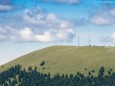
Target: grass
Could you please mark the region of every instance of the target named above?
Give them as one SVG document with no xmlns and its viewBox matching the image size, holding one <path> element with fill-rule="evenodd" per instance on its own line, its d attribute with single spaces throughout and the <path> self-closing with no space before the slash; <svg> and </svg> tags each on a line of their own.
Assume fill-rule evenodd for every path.
<svg viewBox="0 0 115 86">
<path fill-rule="evenodd" d="M 23 56 L 4 65 L 4 68 L 0 67 L 0 71 L 3 71 L 12 66 L 17 64 L 21 64 L 23 68 L 27 68 L 29 66 L 33 66 L 31 67 L 37 66 L 38 70 L 39 71 L 45 73 L 51 72 L 49 73 L 53 74 L 60 73 L 60 74 L 65 73 L 63 74 L 68 74 L 73 73 L 71 74 L 76 74 L 77 72 L 78 71 L 85 74 L 89 71 L 94 70 L 97 72 L 101 66 L 103 66 L 107 69 L 113 68 L 111 69 L 115 70 L 115 48 L 97 47 L 86 46 L 82 47 L 70 46 L 53 46 L 51 47 L 46 48 L 36 51 L 35 51 L 29 54 Z M 40 64 L 43 61 L 45 61 L 45 65 L 41 67 Z M 44 68 L 46 69 L 43 69 Z M 88 70 L 85 70 L 86 69 Z"/>
</svg>

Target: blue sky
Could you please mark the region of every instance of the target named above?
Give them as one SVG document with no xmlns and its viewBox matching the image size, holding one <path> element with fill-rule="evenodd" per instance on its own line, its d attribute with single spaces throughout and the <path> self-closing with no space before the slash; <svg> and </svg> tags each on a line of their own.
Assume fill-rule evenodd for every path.
<svg viewBox="0 0 115 86">
<path fill-rule="evenodd" d="M 77 37 L 79 34 L 80 40 L 80 44 L 81 46 L 88 45 L 88 40 L 89 34 L 91 37 L 91 45 L 99 45 L 103 46 L 104 45 L 109 46 L 114 46 L 115 44 L 115 1 L 113 0 L 0 0 L 0 64 L 3 64 L 20 56 L 35 50 L 41 49 L 45 47 L 56 45 L 77 45 Z"/>
</svg>

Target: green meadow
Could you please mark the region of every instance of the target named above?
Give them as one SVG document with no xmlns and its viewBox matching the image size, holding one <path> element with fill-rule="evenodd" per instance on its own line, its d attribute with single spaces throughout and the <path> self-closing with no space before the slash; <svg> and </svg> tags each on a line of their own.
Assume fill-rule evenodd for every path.
<svg viewBox="0 0 115 86">
<path fill-rule="evenodd" d="M 38 71 L 45 73 L 57 74 L 58 73 L 63 74 L 71 74 L 69 73 L 76 74 L 78 71 L 85 74 L 90 71 L 95 70 L 97 73 L 101 66 L 104 66 L 107 70 L 111 68 L 114 70 L 115 70 L 115 47 L 111 47 L 93 46 L 84 46 L 80 47 L 72 46 L 52 46 L 50 47 L 49 47 L 36 51 L 33 52 L 18 58 L 19 59 L 16 59 L 0 67 L 0 71 L 3 71 L 10 67 L 15 65 L 17 64 L 21 64 L 23 68 L 28 68 L 30 66 L 34 67 L 36 66 Z M 40 65 L 42 61 L 45 61 L 45 64 L 42 66 L 40 66 Z"/>
</svg>

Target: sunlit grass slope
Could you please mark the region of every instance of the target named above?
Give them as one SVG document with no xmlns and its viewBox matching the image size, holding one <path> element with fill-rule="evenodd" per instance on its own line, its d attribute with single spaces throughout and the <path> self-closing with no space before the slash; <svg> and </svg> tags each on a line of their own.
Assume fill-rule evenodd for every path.
<svg viewBox="0 0 115 86">
<path fill-rule="evenodd" d="M 79 71 L 83 73 L 87 73 L 89 71 L 93 70 L 98 71 L 101 66 L 105 66 L 107 69 L 111 68 L 115 70 L 115 48 L 97 47 L 86 46 L 82 47 L 68 46 L 53 46 L 51 47 L 45 48 L 31 53 L 23 56 L 19 58 L 4 65 L 4 68 L 0 67 L 0 71 L 2 71 L 6 69 L 11 66 L 18 64 L 20 64 L 23 66 L 21 67 L 27 68 L 29 66 L 33 66 L 31 67 L 37 66 L 38 70 L 38 71 L 46 73 L 50 72 L 52 74 L 61 73 L 59 74 L 66 73 L 70 74 L 71 73 L 76 74 L 77 71 Z M 45 65 L 41 67 L 40 64 L 43 61 L 45 61 Z M 86 69 L 88 70 L 85 70 Z"/>
</svg>

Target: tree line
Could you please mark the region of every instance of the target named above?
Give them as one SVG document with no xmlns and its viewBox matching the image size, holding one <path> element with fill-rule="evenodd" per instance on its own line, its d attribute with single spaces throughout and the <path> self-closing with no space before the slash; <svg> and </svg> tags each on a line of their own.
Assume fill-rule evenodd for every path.
<svg viewBox="0 0 115 86">
<path fill-rule="evenodd" d="M 45 74 L 41 73 L 37 70 L 37 67 L 34 68 L 30 67 L 32 66 L 28 67 L 28 70 L 24 69 L 22 69 L 21 65 L 18 65 L 14 66 L 10 68 L 5 71 L 0 73 L 0 86 L 115 86 L 115 74 L 112 69 L 108 70 L 108 72 L 109 73 L 105 74 L 105 68 L 103 67 L 101 67 L 98 73 L 98 76 L 96 76 L 92 75 L 96 72 L 94 70 L 90 72 L 90 70 L 87 76 L 79 72 L 78 71 L 76 75 L 70 74 L 61 74 L 63 75 L 57 74 L 52 77 L 50 73 L 49 74 Z"/>
</svg>

